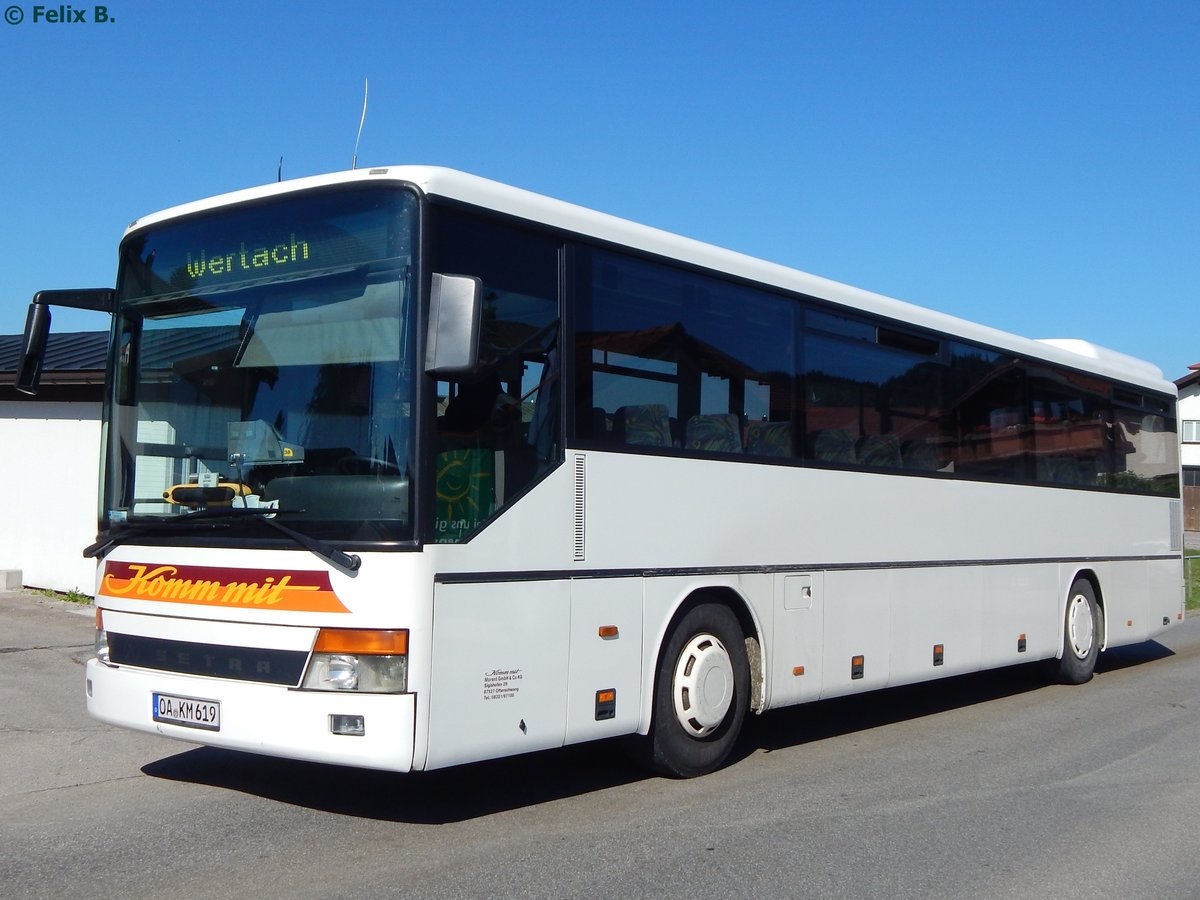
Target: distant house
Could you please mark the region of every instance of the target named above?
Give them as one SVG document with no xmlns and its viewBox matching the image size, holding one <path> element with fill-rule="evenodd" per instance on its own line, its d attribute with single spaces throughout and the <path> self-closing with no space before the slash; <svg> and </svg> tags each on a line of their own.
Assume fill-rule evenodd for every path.
<svg viewBox="0 0 1200 900">
<path fill-rule="evenodd" d="M 13 384 L 21 342 L 21 335 L 0 336 L 0 571 L 18 571 L 24 585 L 63 591 L 77 589 L 90 595 L 94 592 L 95 561 L 82 558 L 81 550 L 96 539 L 100 430 L 104 370 L 108 340 L 107 332 L 51 333 L 39 393 L 35 398 L 16 391 Z"/>
<path fill-rule="evenodd" d="M 1183 471 L 1183 486 L 1185 518 L 1185 530 L 1200 531 L 1200 363 L 1189 366 L 1189 374 L 1175 382 L 1179 392 L 1179 406 L 1178 413 L 1180 422 L 1181 456 Z"/>
</svg>

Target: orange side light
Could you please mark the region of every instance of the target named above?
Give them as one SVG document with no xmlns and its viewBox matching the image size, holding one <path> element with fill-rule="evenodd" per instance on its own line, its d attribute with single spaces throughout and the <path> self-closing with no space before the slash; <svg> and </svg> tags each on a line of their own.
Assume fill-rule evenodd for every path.
<svg viewBox="0 0 1200 900">
<path fill-rule="evenodd" d="M 406 655 L 408 650 L 408 630 L 329 629 L 325 628 L 319 631 L 313 652 L 376 655 Z"/>
<path fill-rule="evenodd" d="M 805 667 L 801 665 L 802 666 L 795 666 L 793 669 L 793 676 L 803 676 L 805 673 Z"/>
<path fill-rule="evenodd" d="M 597 693 L 596 700 L 597 703 L 610 703 L 615 702 L 615 690 L 604 690 Z"/>
<path fill-rule="evenodd" d="M 608 625 L 604 626 L 600 626 L 598 630 L 598 636 L 603 639 L 614 639 L 619 637 L 619 630 L 618 626 L 612 625 Z"/>
</svg>

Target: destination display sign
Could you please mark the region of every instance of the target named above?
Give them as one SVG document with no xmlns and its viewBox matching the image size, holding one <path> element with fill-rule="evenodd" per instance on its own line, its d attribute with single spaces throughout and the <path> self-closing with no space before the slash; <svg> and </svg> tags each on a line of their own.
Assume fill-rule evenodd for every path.
<svg viewBox="0 0 1200 900">
<path fill-rule="evenodd" d="M 396 189 L 364 189 L 359 188 L 292 195 L 253 204 L 228 207 L 131 234 L 122 245 L 121 300 L 221 288 L 321 270 L 346 268 L 392 258 L 408 252 L 414 200 L 410 194 Z"/>
<path fill-rule="evenodd" d="M 311 258 L 310 247 L 308 240 L 298 239 L 294 231 L 289 234 L 287 239 L 275 244 L 248 248 L 245 241 L 241 241 L 236 250 L 214 251 L 200 247 L 194 257 L 192 249 L 186 250 L 186 268 L 188 276 L 193 279 L 199 279 L 208 275 L 215 276 L 239 274 L 264 274 L 272 270 L 301 267 Z"/>
</svg>

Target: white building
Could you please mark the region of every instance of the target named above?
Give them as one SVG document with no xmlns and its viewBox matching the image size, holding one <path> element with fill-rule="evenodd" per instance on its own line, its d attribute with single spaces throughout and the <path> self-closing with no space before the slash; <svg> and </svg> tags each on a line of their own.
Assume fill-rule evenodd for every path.
<svg viewBox="0 0 1200 900">
<path fill-rule="evenodd" d="M 1185 529 L 1189 531 L 1200 531 L 1200 364 L 1189 366 L 1189 374 L 1175 381 L 1179 391 L 1179 431 L 1181 443 L 1181 461 L 1183 469 L 1183 488 L 1185 519 Z"/>
<path fill-rule="evenodd" d="M 35 398 L 18 392 L 12 385 L 22 336 L 0 336 L 0 471 L 3 484 L 0 517 L 0 587 L 26 586 L 64 591 L 77 590 L 90 595 L 94 592 L 95 562 L 82 556 L 82 550 L 96 539 L 101 404 L 103 396 L 103 374 L 108 335 L 100 331 L 50 335 L 40 391 Z"/>
</svg>

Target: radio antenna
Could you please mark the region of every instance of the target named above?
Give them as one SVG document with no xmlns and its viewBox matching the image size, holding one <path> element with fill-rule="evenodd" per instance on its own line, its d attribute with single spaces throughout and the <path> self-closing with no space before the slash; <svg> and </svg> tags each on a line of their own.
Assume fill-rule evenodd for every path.
<svg viewBox="0 0 1200 900">
<path fill-rule="evenodd" d="M 354 149 L 352 161 L 352 169 L 357 169 L 357 157 L 359 144 L 367 110 L 368 88 L 368 80 L 364 77 L 364 94 L 362 112 Z"/>
<path fill-rule="evenodd" d="M 282 165 L 283 159 L 282 155 L 279 159 L 277 170 L 277 182 L 282 182 Z"/>
</svg>

